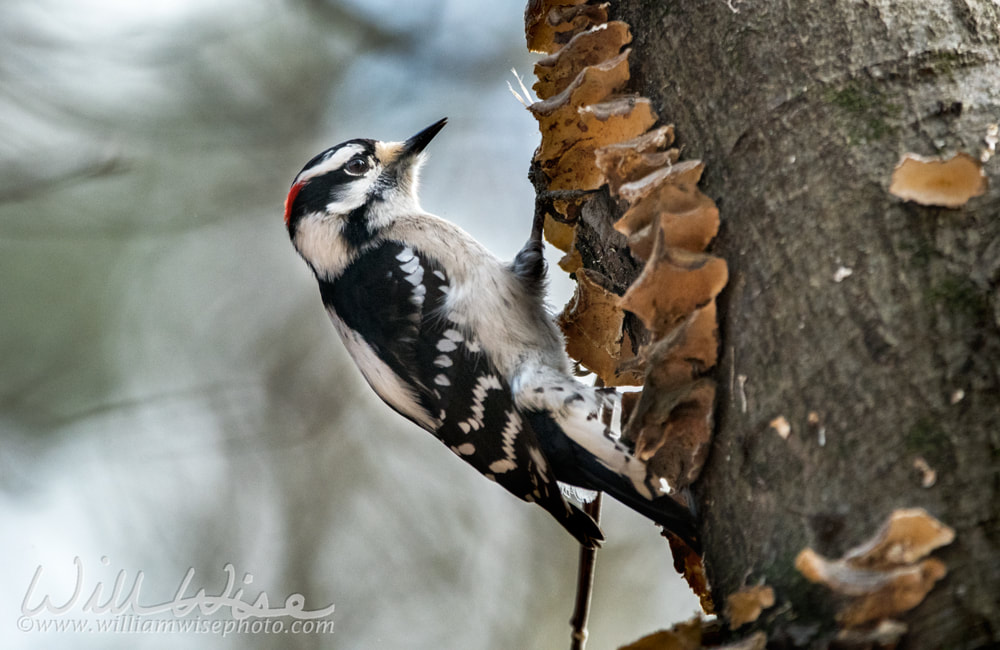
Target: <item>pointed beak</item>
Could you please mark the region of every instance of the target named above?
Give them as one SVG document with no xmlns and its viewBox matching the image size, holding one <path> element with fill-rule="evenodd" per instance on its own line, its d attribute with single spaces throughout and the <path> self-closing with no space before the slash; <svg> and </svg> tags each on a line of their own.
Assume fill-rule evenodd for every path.
<svg viewBox="0 0 1000 650">
<path fill-rule="evenodd" d="M 443 118 L 429 126 L 405 141 L 403 151 L 404 155 L 410 156 L 414 156 L 422 152 L 429 143 L 435 136 L 447 123 L 447 118 Z"/>
</svg>

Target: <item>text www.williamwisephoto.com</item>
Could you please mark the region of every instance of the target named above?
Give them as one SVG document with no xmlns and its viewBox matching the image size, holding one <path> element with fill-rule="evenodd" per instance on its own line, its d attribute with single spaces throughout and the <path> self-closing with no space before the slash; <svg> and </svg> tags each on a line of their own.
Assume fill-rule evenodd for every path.
<svg viewBox="0 0 1000 650">
<path fill-rule="evenodd" d="M 264 590 L 251 597 L 247 588 L 253 581 L 253 575 L 245 572 L 237 589 L 236 569 L 230 562 L 224 565 L 225 583 L 216 594 L 194 584 L 196 573 L 194 568 L 187 569 L 172 599 L 155 603 L 143 602 L 142 587 L 145 577 L 143 570 L 137 571 L 130 583 L 127 570 L 119 569 L 111 586 L 100 580 L 88 584 L 84 563 L 79 556 L 73 559 L 75 579 L 66 593 L 51 593 L 41 586 L 47 569 L 39 564 L 26 589 L 17 623 L 18 630 L 26 633 L 203 634 L 224 637 L 237 634 L 331 634 L 334 630 L 334 604 L 309 610 L 301 593 L 287 595 L 281 606 L 271 606 L 271 599 Z M 101 564 L 107 567 L 111 563 L 107 557 L 101 557 Z"/>
</svg>

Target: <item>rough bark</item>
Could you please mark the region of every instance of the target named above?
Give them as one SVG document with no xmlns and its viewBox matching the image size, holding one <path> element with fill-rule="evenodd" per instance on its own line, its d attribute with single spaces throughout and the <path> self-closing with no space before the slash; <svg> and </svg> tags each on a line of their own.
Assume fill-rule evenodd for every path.
<svg viewBox="0 0 1000 650">
<path fill-rule="evenodd" d="M 900 618 L 909 626 L 904 648 L 979 648 L 1000 642 L 1000 258 L 1000 159 L 986 164 L 991 190 L 959 210 L 916 206 L 887 194 L 890 175 L 902 152 L 932 155 L 965 151 L 978 157 L 988 125 L 1000 119 L 1000 7 L 986 0 L 863 1 L 823 3 L 623 0 L 611 6 L 612 16 L 632 24 L 631 89 L 653 99 L 663 123 L 674 123 L 686 158 L 700 158 L 708 164 L 701 188 L 720 206 L 724 225 L 713 249 L 729 261 L 731 280 L 719 303 L 723 346 L 718 372 L 717 431 L 708 464 L 695 489 L 702 512 L 706 562 L 717 603 L 742 586 L 764 581 L 775 588 L 779 602 L 760 619 L 774 644 L 820 647 L 831 639 L 836 598 L 806 580 L 792 567 L 796 554 L 807 545 L 833 558 L 872 535 L 892 509 L 921 506 L 957 531 L 956 542 L 936 553 L 950 571 L 920 606 Z M 923 488 L 915 460 L 922 457 L 937 473 L 935 485 Z M 602 251 L 597 227 L 581 231 L 582 251 Z M 781 415 L 792 425 L 785 441 L 768 424 Z M 613 277 L 622 286 L 630 281 L 626 264 Z"/>
</svg>

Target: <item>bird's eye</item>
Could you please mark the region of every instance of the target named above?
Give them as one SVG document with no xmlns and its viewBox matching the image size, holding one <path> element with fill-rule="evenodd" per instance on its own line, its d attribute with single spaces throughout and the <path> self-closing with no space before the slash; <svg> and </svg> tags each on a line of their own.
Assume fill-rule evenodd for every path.
<svg viewBox="0 0 1000 650">
<path fill-rule="evenodd" d="M 360 176 L 368 172 L 370 168 L 370 164 L 366 158 L 353 158 L 346 163 L 344 169 L 349 175 Z"/>
</svg>

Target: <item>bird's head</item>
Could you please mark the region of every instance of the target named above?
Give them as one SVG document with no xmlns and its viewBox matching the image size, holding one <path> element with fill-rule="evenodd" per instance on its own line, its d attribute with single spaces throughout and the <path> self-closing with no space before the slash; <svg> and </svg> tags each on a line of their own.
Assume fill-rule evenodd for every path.
<svg viewBox="0 0 1000 650">
<path fill-rule="evenodd" d="M 425 147 L 446 124 L 446 118 L 436 122 L 403 142 L 384 142 L 367 139 L 348 140 L 322 152 L 307 163 L 294 180 L 285 202 L 285 222 L 293 244 L 315 271 L 335 272 L 352 252 L 375 238 L 400 215 L 409 215 L 420 211 L 417 195 L 418 174 Z"/>
</svg>

